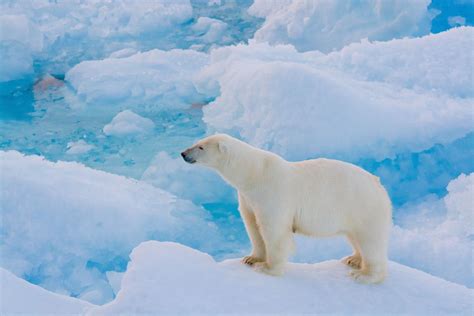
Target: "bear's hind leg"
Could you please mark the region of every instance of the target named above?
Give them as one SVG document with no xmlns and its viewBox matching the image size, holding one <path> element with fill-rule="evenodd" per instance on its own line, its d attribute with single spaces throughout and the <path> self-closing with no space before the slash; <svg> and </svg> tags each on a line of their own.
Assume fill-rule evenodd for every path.
<svg viewBox="0 0 474 316">
<path fill-rule="evenodd" d="M 362 260 L 360 269 L 351 271 L 350 274 L 356 281 L 363 283 L 380 283 L 385 279 L 387 271 L 387 248 L 388 240 L 383 236 L 356 236 L 355 239 L 360 246 Z"/>
</svg>

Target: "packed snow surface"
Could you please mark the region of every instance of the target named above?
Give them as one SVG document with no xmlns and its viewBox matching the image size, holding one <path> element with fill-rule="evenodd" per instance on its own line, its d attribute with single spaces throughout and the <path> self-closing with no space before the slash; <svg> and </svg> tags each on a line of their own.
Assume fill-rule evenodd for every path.
<svg viewBox="0 0 474 316">
<path fill-rule="evenodd" d="M 468 315 L 473 309 L 473 291 L 463 286 L 448 282 L 424 273 L 393 262 L 389 263 L 389 278 L 381 285 L 370 285 L 358 284 L 348 276 L 349 268 L 338 261 L 329 261 L 316 264 L 289 264 L 286 274 L 281 277 L 276 277 L 260 274 L 236 260 L 229 260 L 218 263 L 209 255 L 175 243 L 163 243 L 151 241 L 143 243 L 133 250 L 128 268 L 123 278 L 120 291 L 113 302 L 91 310 L 90 315 L 145 314 L 217 314 L 228 313 L 251 314 L 271 313 L 284 314 L 320 313 L 343 314 L 462 314 Z"/>
<path fill-rule="evenodd" d="M 0 268 L 0 314 L 5 315 L 46 315 L 60 314 L 62 315 L 83 314 L 93 307 L 94 305 L 84 301 L 63 295 L 50 292 L 40 287 L 27 282 L 17 277 L 7 270 Z"/>
<path fill-rule="evenodd" d="M 474 290 L 455 284 L 393 262 L 389 263 L 389 275 L 383 284 L 375 285 L 358 284 L 348 276 L 349 268 L 335 260 L 312 264 L 289 263 L 285 275 L 281 277 L 268 276 L 256 272 L 236 259 L 217 262 L 206 254 L 177 243 L 149 241 L 141 244 L 131 252 L 131 260 L 122 278 L 117 279 L 118 294 L 114 301 L 102 306 L 96 306 L 77 299 L 49 292 L 18 278 L 4 269 L 0 269 L 1 296 L 0 314 L 55 314 L 120 315 L 139 314 L 211 314 L 233 313 L 237 311 L 241 314 L 269 313 L 288 314 L 325 313 L 348 314 L 404 314 L 469 315 L 473 307 Z"/>
</svg>

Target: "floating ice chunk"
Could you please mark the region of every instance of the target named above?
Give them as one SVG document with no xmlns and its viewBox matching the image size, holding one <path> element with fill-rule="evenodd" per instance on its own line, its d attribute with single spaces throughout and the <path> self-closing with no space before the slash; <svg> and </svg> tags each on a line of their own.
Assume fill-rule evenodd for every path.
<svg viewBox="0 0 474 316">
<path fill-rule="evenodd" d="M 403 151 L 419 151 L 429 148 L 436 143 L 450 142 L 472 131 L 472 98 L 460 98 L 456 96 L 472 95 L 469 74 L 470 65 L 469 58 L 461 58 L 451 74 L 442 76 L 450 78 L 460 75 L 460 87 L 450 85 L 444 92 L 439 82 L 433 83 L 429 81 L 430 76 L 416 75 L 412 87 L 419 81 L 421 89 L 406 89 L 401 80 L 388 74 L 392 68 L 384 69 L 383 64 L 376 64 L 375 70 L 389 79 L 378 81 L 361 81 L 351 70 L 347 73 L 323 62 L 328 58 L 321 54 L 298 53 L 286 46 L 271 47 L 265 44 L 253 43 L 217 49 L 211 52 L 211 62 L 196 78 L 195 83 L 200 91 L 217 99 L 203 108 L 204 120 L 210 127 L 210 131 L 220 131 L 235 134 L 254 145 L 277 152 L 289 159 L 305 159 L 322 155 L 347 159 L 370 158 L 382 159 Z M 422 72 L 438 61 L 438 72 L 450 72 L 450 61 L 444 69 L 443 63 L 450 55 L 432 54 L 439 60 L 425 64 L 421 55 L 418 69 L 415 60 L 407 57 L 414 70 Z M 459 37 L 459 48 L 465 47 L 466 38 L 472 34 L 471 30 L 452 30 L 451 39 L 442 42 L 443 47 L 450 45 Z M 409 41 L 414 41 L 423 46 L 432 46 L 432 40 L 394 40 L 390 49 L 403 51 Z M 416 55 L 416 44 L 406 50 Z M 357 61 L 358 53 L 354 50 L 353 59 Z M 440 91 L 431 91 L 432 87 L 440 87 Z M 443 38 L 443 34 L 427 36 Z M 363 61 L 361 73 L 365 73 Z"/>
<path fill-rule="evenodd" d="M 438 34 L 411 39 L 403 39 L 384 42 L 378 42 L 370 43 L 366 41 L 349 45 L 337 52 L 330 53 L 326 57 L 319 60 L 321 67 L 329 66 L 354 75 L 357 79 L 390 83 L 404 88 L 420 90 L 426 90 L 449 94 L 453 96 L 466 97 L 474 97 L 474 90 L 472 83 L 472 71 L 474 64 L 472 56 L 468 53 L 472 48 L 472 40 L 474 36 L 474 27 L 462 27 L 449 30 Z"/>
<path fill-rule="evenodd" d="M 89 144 L 83 140 L 78 140 L 80 141 L 73 142 L 69 142 L 67 145 L 67 149 L 66 153 L 72 155 L 84 154 L 95 148 L 95 146 Z"/>
<path fill-rule="evenodd" d="M 452 16 L 448 17 L 448 24 L 452 27 L 462 26 L 466 25 L 466 18 L 461 16 Z"/>
<path fill-rule="evenodd" d="M 16 80 L 33 75 L 33 59 L 30 53 L 23 45 L 13 42 L 8 44 L 0 42 L 0 69 L 1 67 L 0 76 L 0 83 L 9 81 Z"/>
<path fill-rule="evenodd" d="M 43 48 L 43 36 L 35 24 L 30 21 L 25 15 L 0 15 L 0 78 L 0 82 L 4 82 L 12 80 L 16 80 L 33 74 L 33 54 L 41 52 Z"/>
<path fill-rule="evenodd" d="M 420 0 L 412 1 L 407 5 L 406 0 L 397 0 L 383 1 L 367 0 L 355 2 L 348 2 L 344 0 L 334 0 L 330 1 L 320 0 L 309 1 L 287 0 L 255 0 L 253 4 L 248 10 L 250 14 L 265 18 L 264 24 L 255 34 L 254 38 L 259 41 L 264 41 L 274 44 L 281 44 L 286 43 L 293 44 L 299 51 L 318 50 L 326 52 L 341 48 L 350 43 L 366 38 L 370 40 L 387 40 L 408 36 L 429 34 L 433 14 L 428 11 L 429 0 Z"/>
<path fill-rule="evenodd" d="M 0 41 L 3 42 L 11 41 L 20 43 L 27 47 L 32 52 L 40 52 L 43 48 L 43 36 L 36 25 L 29 20 L 25 15 L 0 15 Z"/>
<path fill-rule="evenodd" d="M 224 35 L 227 28 L 227 24 L 219 20 L 206 17 L 199 17 L 196 23 L 191 27 L 196 32 L 202 34 L 201 39 L 206 43 L 214 43 L 218 42 L 222 43 L 222 38 Z"/>
<path fill-rule="evenodd" d="M 103 303 L 113 298 L 113 290 L 106 280 L 106 271 L 124 271 L 128 259 L 128 255 L 133 247 L 143 241 L 153 239 L 177 241 L 208 251 L 218 250 L 223 243 L 215 225 L 207 221 L 208 212 L 167 192 L 142 182 L 92 169 L 70 162 L 48 162 L 37 156 L 24 156 L 16 151 L 0 152 L 2 172 L 2 183 L 0 187 L 2 199 L 1 213 L 2 223 L 0 251 L 2 255 L 1 265 L 16 274 L 50 290 L 88 299 L 97 303 Z"/>
<path fill-rule="evenodd" d="M 4 269 L 0 267 L 0 296 L 1 300 L 0 309 L 0 314 L 5 315 L 32 315 L 47 314 L 51 315 L 56 314 L 70 315 L 75 314 L 83 314 L 94 306 L 86 301 L 82 301 L 78 299 L 53 293 L 27 282 Z"/>
<path fill-rule="evenodd" d="M 109 103 L 127 102 L 127 105 L 153 103 L 160 107 L 177 108 L 189 107 L 193 103 L 207 103 L 206 97 L 197 92 L 192 82 L 193 77 L 208 61 L 208 55 L 192 50 L 173 50 L 167 51 L 153 50 L 144 53 L 140 53 L 124 58 L 110 58 L 102 60 L 82 62 L 67 72 L 66 78 L 80 96 L 90 103 L 96 102 Z"/>
<path fill-rule="evenodd" d="M 235 201 L 236 197 L 233 189 L 223 181 L 221 177 L 214 172 L 201 167 L 192 166 L 184 162 L 181 157 L 174 159 L 165 152 L 158 153 L 144 173 L 141 179 L 146 182 L 150 183 L 157 187 L 164 189 L 185 199 L 189 199 L 198 204 Z"/>
<path fill-rule="evenodd" d="M 289 264 L 285 275 L 281 277 L 274 277 L 257 273 L 237 260 L 229 260 L 219 263 L 215 262 L 209 255 L 175 243 L 163 243 L 151 241 L 141 244 L 132 251 L 130 263 L 123 279 L 120 294 L 114 301 L 106 305 L 94 308 L 90 311 L 90 315 L 119 314 L 225 314 L 237 311 L 242 314 L 322 314 L 326 313 L 345 314 L 462 314 L 471 312 L 473 291 L 463 286 L 448 282 L 425 273 L 393 262 L 389 263 L 389 276 L 383 284 L 372 286 L 358 284 L 348 276 L 349 268 L 338 261 L 329 261 L 311 265 L 305 264 Z"/>
<path fill-rule="evenodd" d="M 129 110 L 125 110 L 117 114 L 110 123 L 103 127 L 103 131 L 105 135 L 112 136 L 125 136 L 130 135 L 145 134 L 150 133 L 153 129 L 155 125 L 152 120 L 143 117 Z"/>
</svg>

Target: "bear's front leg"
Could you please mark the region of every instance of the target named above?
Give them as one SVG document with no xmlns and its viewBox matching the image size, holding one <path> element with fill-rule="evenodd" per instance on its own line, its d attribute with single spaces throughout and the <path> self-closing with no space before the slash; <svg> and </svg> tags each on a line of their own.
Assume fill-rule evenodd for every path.
<svg viewBox="0 0 474 316">
<path fill-rule="evenodd" d="M 265 245 L 266 253 L 266 261 L 254 265 L 256 270 L 256 271 L 271 275 L 278 276 L 283 274 L 285 266 L 291 251 L 293 250 L 293 234 L 291 229 L 284 229 L 280 226 L 271 224 L 270 225 L 264 224 L 260 228 Z"/>
<path fill-rule="evenodd" d="M 250 265 L 261 262 L 265 261 L 265 247 L 263 239 L 259 231 L 256 221 L 255 215 L 249 204 L 248 204 L 243 196 L 239 192 L 239 209 L 252 245 L 252 252 L 249 256 L 245 256 L 242 260 L 243 263 Z"/>
</svg>

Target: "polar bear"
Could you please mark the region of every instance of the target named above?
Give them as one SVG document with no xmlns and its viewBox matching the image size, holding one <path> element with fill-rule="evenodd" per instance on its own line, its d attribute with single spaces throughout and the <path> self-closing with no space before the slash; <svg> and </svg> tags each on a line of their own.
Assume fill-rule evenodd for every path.
<svg viewBox="0 0 474 316">
<path fill-rule="evenodd" d="M 252 244 L 252 253 L 242 259 L 244 263 L 255 267 L 258 271 L 272 275 L 282 275 L 284 266 L 293 248 L 293 234 L 298 233 L 309 236 L 320 237 L 339 235 L 345 235 L 353 247 L 353 254 L 341 260 L 354 269 L 350 273 L 358 282 L 369 283 L 378 283 L 384 280 L 387 272 L 387 251 L 391 220 L 391 202 L 387 193 L 377 177 L 354 165 L 336 160 L 318 159 L 295 162 L 289 162 L 277 155 L 257 148 L 225 134 L 217 134 L 201 140 L 181 153 L 184 160 L 192 164 L 196 163 L 216 170 L 228 183 L 238 190 L 239 209 Z"/>
</svg>

